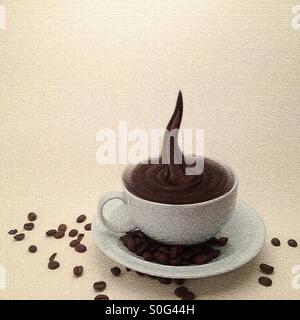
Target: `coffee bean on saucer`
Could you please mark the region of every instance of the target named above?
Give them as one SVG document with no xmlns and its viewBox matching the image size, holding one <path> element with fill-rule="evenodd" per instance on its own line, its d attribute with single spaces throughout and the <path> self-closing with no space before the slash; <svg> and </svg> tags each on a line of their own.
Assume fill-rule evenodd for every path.
<svg viewBox="0 0 300 320">
<path fill-rule="evenodd" d="M 297 247 L 298 244 L 297 243 L 294 239 L 290 239 L 289 241 L 288 239 L 288 245 L 291 247 Z"/>
<path fill-rule="evenodd" d="M 77 223 L 81 223 L 85 221 L 86 220 L 86 216 L 85 215 L 81 215 L 77 218 L 76 222 L 77 220 Z"/>
<path fill-rule="evenodd" d="M 91 223 L 89 223 L 85 225 L 84 228 L 86 231 L 90 231 L 91 229 L 91 225 L 92 227 Z"/>
<path fill-rule="evenodd" d="M 274 267 L 263 263 L 261 264 L 259 265 L 261 266 L 259 266 L 262 272 L 266 274 L 272 274 L 274 271 Z"/>
<path fill-rule="evenodd" d="M 226 237 L 222 237 L 218 239 L 217 240 L 217 244 L 215 245 L 222 247 L 223 247 L 227 244 L 228 240 L 228 238 Z"/>
<path fill-rule="evenodd" d="M 17 241 L 21 241 L 25 238 L 25 234 L 21 233 L 16 235 L 15 234 L 14 239 Z"/>
<path fill-rule="evenodd" d="M 28 220 L 32 222 L 36 220 L 37 219 L 37 215 L 33 212 L 30 212 L 27 217 L 28 217 Z"/>
<path fill-rule="evenodd" d="M 54 270 L 58 268 L 59 268 L 60 265 L 57 261 L 53 260 L 54 261 L 50 261 L 48 264 L 48 268 L 51 270 Z"/>
<path fill-rule="evenodd" d="M 25 223 L 23 227 L 25 230 L 30 231 L 34 228 L 34 223 L 30 222 L 29 223 Z"/>
<path fill-rule="evenodd" d="M 264 286 L 269 287 L 272 285 L 272 280 L 270 278 L 262 276 L 261 278 L 260 276 L 258 280 L 259 284 L 260 284 Z"/>
<path fill-rule="evenodd" d="M 181 297 L 182 300 L 194 300 L 195 296 L 195 294 L 193 292 L 189 291 L 185 292 L 184 292 Z"/>
<path fill-rule="evenodd" d="M 106 283 L 103 281 L 97 281 L 99 282 L 95 282 L 93 285 L 93 287 L 96 291 L 100 292 L 104 291 L 106 287 Z"/>
<path fill-rule="evenodd" d="M 115 267 L 111 268 L 111 273 L 115 276 L 119 276 L 121 273 L 121 269 L 118 267 Z"/>
<path fill-rule="evenodd" d="M 109 297 L 107 295 L 99 294 L 101 295 L 97 295 L 94 299 L 95 300 L 109 300 Z"/>
<path fill-rule="evenodd" d="M 56 235 L 57 231 L 58 230 L 52 229 L 51 229 L 47 231 L 46 234 L 47 237 L 51 237 Z"/>
<path fill-rule="evenodd" d="M 73 239 L 70 243 L 70 247 L 76 247 L 76 245 L 80 244 L 80 241 L 76 239 L 74 241 Z"/>
<path fill-rule="evenodd" d="M 32 253 L 35 253 L 37 251 L 37 247 L 35 245 L 31 245 L 30 247 L 29 245 L 28 251 Z"/>
<path fill-rule="evenodd" d="M 67 228 L 66 224 L 60 224 L 58 227 L 58 231 L 65 232 L 66 232 Z"/>
<path fill-rule="evenodd" d="M 174 293 L 176 296 L 181 298 L 187 291 L 188 293 L 188 291 L 187 287 L 183 286 L 179 286 L 181 287 L 177 287 L 174 292 Z"/>
<path fill-rule="evenodd" d="M 281 243 L 279 239 L 277 238 L 273 238 L 271 241 L 272 245 L 278 247 L 282 244 Z"/>
<path fill-rule="evenodd" d="M 8 234 L 13 235 L 14 235 L 18 232 L 17 229 L 13 229 L 9 231 Z"/>
<path fill-rule="evenodd" d="M 78 230 L 74 229 L 72 229 L 71 231 L 70 229 L 69 236 L 70 237 L 74 237 L 78 235 Z"/>
<path fill-rule="evenodd" d="M 83 267 L 81 266 L 75 266 L 73 269 L 73 273 L 76 277 L 80 277 L 83 273 Z"/>
<path fill-rule="evenodd" d="M 50 256 L 49 261 L 49 262 L 54 261 L 57 255 L 57 253 L 54 253 Z"/>
<path fill-rule="evenodd" d="M 79 243 L 79 245 L 78 243 L 75 247 L 75 251 L 79 253 L 84 253 L 87 249 L 85 245 Z"/>
<path fill-rule="evenodd" d="M 158 281 L 162 284 L 168 285 L 172 283 L 172 279 L 168 278 L 164 278 L 160 277 L 159 276 Z"/>
<path fill-rule="evenodd" d="M 80 234 L 77 236 L 77 239 L 80 243 L 81 241 L 84 237 L 84 234 Z"/>
<path fill-rule="evenodd" d="M 183 285 L 185 281 L 185 279 L 173 279 L 174 283 L 177 285 Z"/>
<path fill-rule="evenodd" d="M 65 232 L 61 231 L 57 231 L 55 235 L 54 236 L 55 239 L 60 239 L 64 237 L 65 236 Z"/>
</svg>

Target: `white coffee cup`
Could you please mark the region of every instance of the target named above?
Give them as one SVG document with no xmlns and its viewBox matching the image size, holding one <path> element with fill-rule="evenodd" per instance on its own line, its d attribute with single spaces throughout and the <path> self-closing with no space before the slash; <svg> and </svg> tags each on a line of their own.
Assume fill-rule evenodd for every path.
<svg viewBox="0 0 300 320">
<path fill-rule="evenodd" d="M 178 205 L 153 202 L 140 198 L 128 191 L 124 186 L 124 192 L 113 192 L 105 193 L 101 198 L 98 205 L 98 216 L 104 226 L 112 232 L 119 233 L 121 229 L 123 232 L 138 228 L 151 238 L 166 244 L 190 245 L 203 242 L 217 235 L 230 218 L 236 204 L 237 197 L 238 183 L 237 178 L 232 169 L 225 165 L 218 162 L 223 168 L 233 179 L 233 184 L 231 189 L 224 194 L 214 199 L 207 201 L 198 203 Z M 122 219 L 118 219 L 108 222 L 103 213 L 103 209 L 106 203 L 114 199 L 120 199 L 126 207 L 122 206 L 128 216 L 130 223 L 123 225 Z"/>
</svg>

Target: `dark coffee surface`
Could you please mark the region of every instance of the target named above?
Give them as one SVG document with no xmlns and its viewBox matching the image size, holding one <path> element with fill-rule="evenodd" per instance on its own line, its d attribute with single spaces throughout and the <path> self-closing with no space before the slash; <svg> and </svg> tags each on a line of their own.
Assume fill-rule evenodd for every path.
<svg viewBox="0 0 300 320">
<path fill-rule="evenodd" d="M 233 178 L 225 171 L 223 167 L 214 161 L 206 158 L 204 160 L 204 168 L 202 173 L 198 175 L 187 175 L 185 169 L 189 166 L 178 145 L 176 135 L 170 139 L 165 135 L 163 143 L 161 158 L 155 163 L 151 162 L 138 164 L 134 167 L 128 168 L 124 171 L 123 178 L 124 184 L 127 190 L 137 196 L 146 200 L 154 202 L 170 204 L 187 204 L 203 202 L 216 198 L 228 192 L 233 187 Z M 175 110 L 167 127 L 168 131 L 180 128 L 183 110 L 183 104 L 181 92 L 179 93 Z"/>
</svg>

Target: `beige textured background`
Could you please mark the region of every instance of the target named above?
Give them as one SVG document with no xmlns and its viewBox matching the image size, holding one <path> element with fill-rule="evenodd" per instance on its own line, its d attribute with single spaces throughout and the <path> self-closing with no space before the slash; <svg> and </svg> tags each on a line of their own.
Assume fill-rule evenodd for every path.
<svg viewBox="0 0 300 320">
<path fill-rule="evenodd" d="M 257 209 L 267 225 L 267 242 L 259 257 L 246 266 L 228 274 L 207 279 L 188 281 L 187 285 L 202 299 L 300 298 L 300 291 L 291 288 L 291 268 L 300 262 L 300 248 L 294 249 L 287 247 L 285 240 L 295 238 L 300 242 L 299 158 L 300 126 L 300 32 L 291 28 L 291 8 L 297 1 L 280 0 L 224 1 L 48 1 L 30 0 L 6 1 L 0 0 L 0 5 L 6 5 L 7 30 L 0 30 L 0 49 L 1 179 L 0 264 L 6 268 L 6 290 L 0 290 L 0 299 L 92 299 L 95 294 L 91 288 L 93 281 L 104 279 L 108 282 L 107 294 L 113 299 L 172 299 L 173 286 L 160 286 L 157 282 L 126 273 L 119 280 L 112 277 L 108 269 L 115 264 L 95 248 L 90 234 L 86 235 L 87 253 L 80 255 L 68 248 L 69 239 L 55 240 L 45 239 L 44 231 L 63 222 L 73 227 L 76 216 L 84 212 L 91 219 L 101 192 L 121 189 L 120 176 L 123 166 L 99 166 L 95 158 L 97 144 L 95 138 L 97 131 L 105 127 L 117 128 L 119 120 L 128 120 L 130 128 L 141 127 L 149 130 L 153 125 L 161 127 L 166 124 L 173 109 L 178 89 L 182 89 L 185 103 L 183 127 L 204 128 L 206 154 L 229 162 L 237 171 L 240 181 L 240 197 Z M 36 227 L 23 242 L 15 243 L 7 234 L 8 229 L 23 226 L 27 213 L 32 210 L 38 214 Z M 276 268 L 271 289 L 257 285 L 258 266 L 262 262 L 270 263 Z M 46 268 L 48 256 L 56 251 L 62 268 L 51 272 Z M 80 279 L 72 279 L 72 267 L 77 264 L 85 265 L 85 275 Z M 284 242 L 281 248 L 270 247 L 269 241 L 275 235 Z M 40 250 L 34 255 L 27 253 L 29 244 L 37 244 Z"/>
</svg>

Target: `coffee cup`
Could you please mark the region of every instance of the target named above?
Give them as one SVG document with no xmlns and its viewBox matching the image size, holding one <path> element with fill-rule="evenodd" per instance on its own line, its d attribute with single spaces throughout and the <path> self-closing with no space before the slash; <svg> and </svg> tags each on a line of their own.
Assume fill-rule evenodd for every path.
<svg viewBox="0 0 300 320">
<path fill-rule="evenodd" d="M 128 191 L 125 186 L 123 192 L 113 192 L 105 193 L 101 198 L 98 205 L 97 213 L 102 225 L 112 232 L 117 233 L 129 231 L 137 228 L 151 238 L 165 244 L 172 245 L 191 245 L 200 243 L 206 241 L 218 234 L 230 218 L 234 210 L 237 200 L 238 182 L 237 178 L 232 169 L 228 166 L 218 162 L 231 178 L 233 182 L 231 189 L 222 195 L 213 199 L 203 202 L 188 204 L 168 204 L 149 201 L 141 198 Z M 122 210 L 127 215 L 127 221 L 125 224 L 123 219 L 116 218 L 112 221 L 108 221 L 104 214 L 104 208 L 106 204 L 115 199 L 123 201 Z"/>
</svg>

